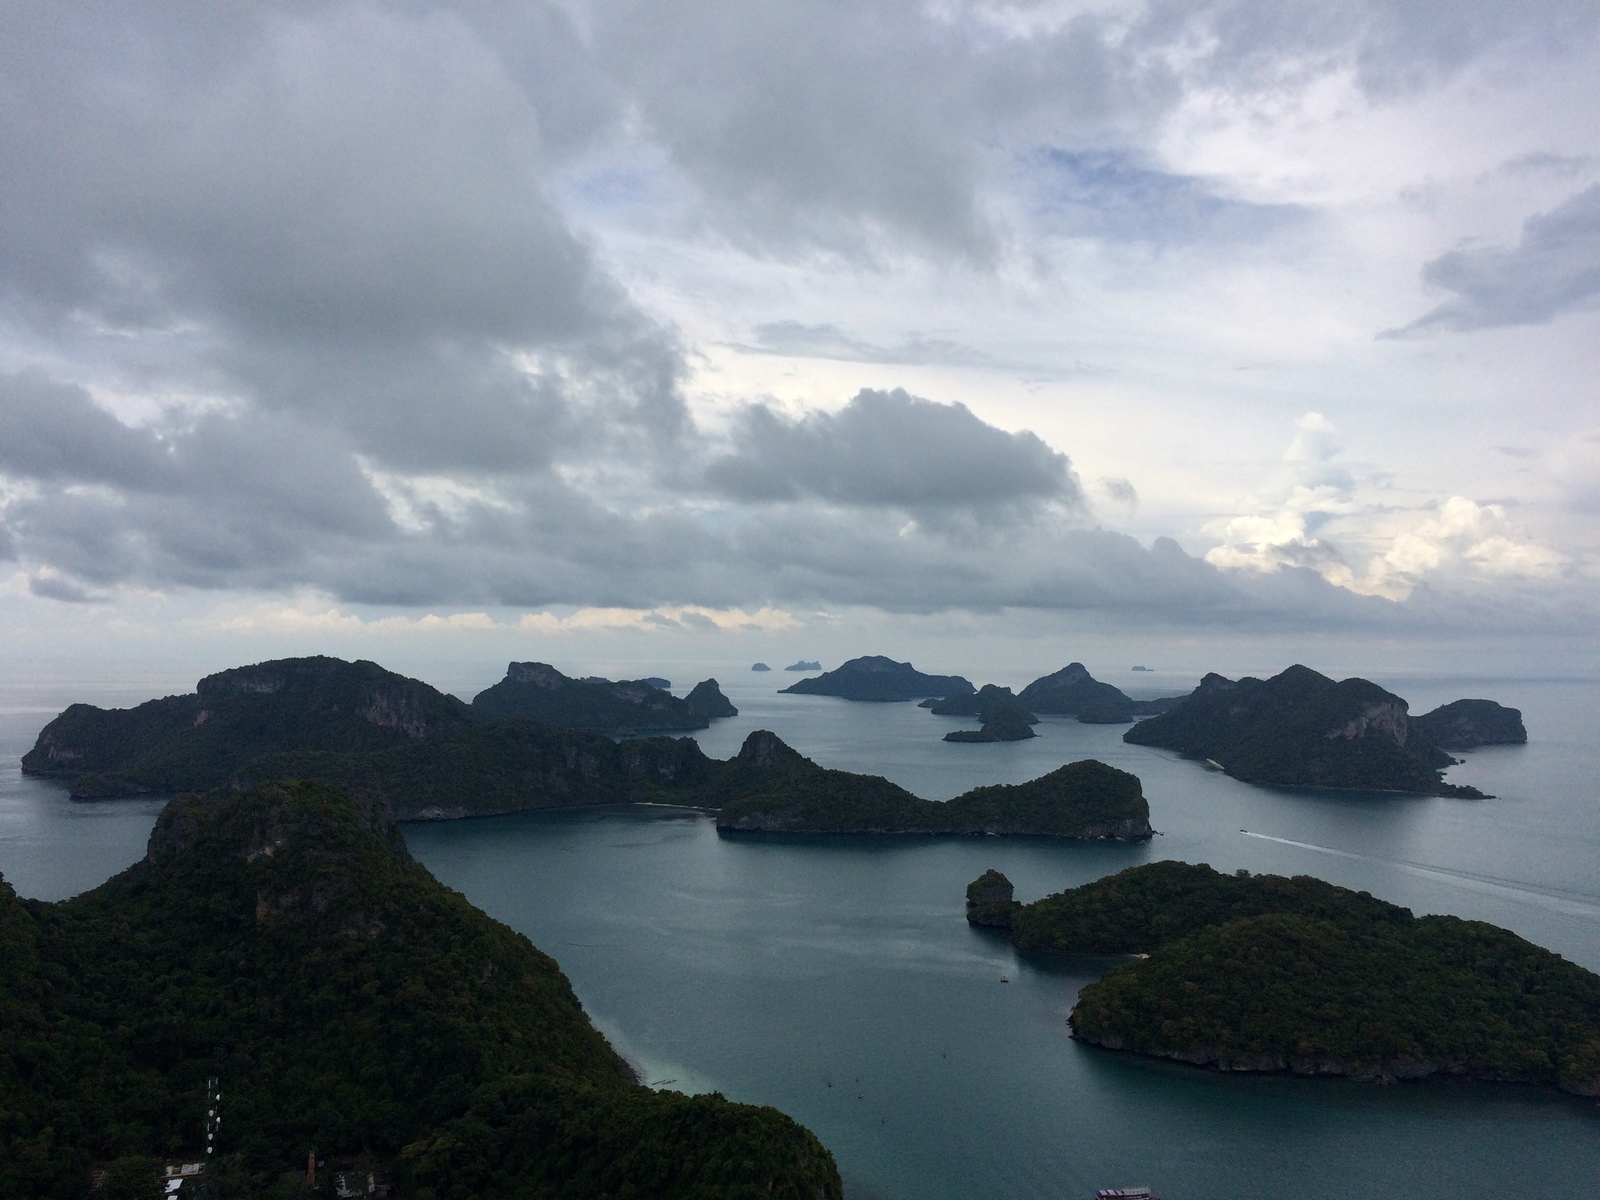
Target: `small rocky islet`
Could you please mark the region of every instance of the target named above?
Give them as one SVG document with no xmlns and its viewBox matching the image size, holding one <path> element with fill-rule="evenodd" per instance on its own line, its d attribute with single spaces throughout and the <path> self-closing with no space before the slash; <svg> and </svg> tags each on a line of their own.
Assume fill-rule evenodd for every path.
<svg viewBox="0 0 1600 1200">
<path fill-rule="evenodd" d="M 1600 1095 L 1600 977 L 1495 925 L 1447 916 L 1415 917 L 1408 909 L 1307 876 L 1224 874 L 1204 865 L 1165 861 L 1141 865 L 1024 905 L 1004 875 L 991 869 L 967 888 L 967 920 L 1002 932 L 1025 954 L 1138 955 L 1082 989 L 1068 1020 L 1073 1036 L 1085 1043 L 1231 1071 L 1268 1072 L 1389 1080 L 1442 1076 L 1543 1085 L 1584 1096 Z"/>
</svg>

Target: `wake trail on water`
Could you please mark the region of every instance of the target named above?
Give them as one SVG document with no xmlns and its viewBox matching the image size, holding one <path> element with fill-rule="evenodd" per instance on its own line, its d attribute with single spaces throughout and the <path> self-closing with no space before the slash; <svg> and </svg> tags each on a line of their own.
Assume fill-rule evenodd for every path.
<svg viewBox="0 0 1600 1200">
<path fill-rule="evenodd" d="M 1240 830 L 1244 836 L 1340 858 L 1376 863 L 1396 868 L 1405 872 L 1433 879 L 1470 891 L 1499 896 L 1504 899 L 1592 920 L 1600 920 L 1600 897 L 1562 889 L 1541 888 L 1523 881 L 1472 872 L 1353 852 L 1245 830 Z"/>
</svg>

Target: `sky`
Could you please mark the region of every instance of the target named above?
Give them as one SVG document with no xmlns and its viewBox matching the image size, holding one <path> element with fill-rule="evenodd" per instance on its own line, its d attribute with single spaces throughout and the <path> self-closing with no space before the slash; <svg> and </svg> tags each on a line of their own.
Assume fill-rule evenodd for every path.
<svg viewBox="0 0 1600 1200">
<path fill-rule="evenodd" d="M 0 6 L 0 666 L 15 676 L 94 664 L 193 673 L 280 654 L 328 652 L 463 678 L 514 657 L 618 674 L 635 664 L 888 654 L 967 674 L 1149 656 L 1190 669 L 1400 661 L 1422 669 L 1485 654 L 1505 669 L 1600 669 L 1600 0 L 1150 0 L 1044 3 L 566 0 L 544 3 L 163 3 Z"/>
</svg>

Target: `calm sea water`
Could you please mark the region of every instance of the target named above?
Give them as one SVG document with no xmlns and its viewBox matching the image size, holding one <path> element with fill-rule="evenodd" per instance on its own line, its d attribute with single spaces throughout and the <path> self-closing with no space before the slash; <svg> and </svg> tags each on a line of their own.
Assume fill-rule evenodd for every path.
<svg viewBox="0 0 1600 1200">
<path fill-rule="evenodd" d="M 1497 794 L 1485 802 L 1255 789 L 1160 752 L 1122 745 L 1120 729 L 1047 719 L 1029 743 L 955 746 L 938 738 L 960 722 L 914 708 L 775 695 L 778 679 L 724 682 L 742 713 L 700 736 L 709 754 L 728 756 L 751 728 L 771 728 L 822 764 L 884 774 L 923 795 L 942 799 L 980 783 L 1022 781 L 1073 759 L 1094 756 L 1141 775 L 1160 837 L 1141 847 L 999 839 L 723 838 L 704 815 L 659 807 L 544 814 L 406 827 L 412 849 L 438 876 L 558 958 L 596 1022 L 651 1083 L 777 1105 L 814 1129 L 839 1159 L 851 1197 L 1084 1197 L 1103 1186 L 1148 1183 L 1165 1197 L 1367 1197 L 1399 1192 L 1465 1197 L 1600 1195 L 1600 1106 L 1536 1089 L 1445 1082 L 1385 1087 L 1344 1082 L 1227 1076 L 1078 1046 L 1064 1025 L 1078 989 L 1111 961 L 1032 962 L 963 922 L 964 885 L 991 865 L 1008 873 L 1025 900 L 1159 857 L 1322 877 L 1414 908 L 1494 921 L 1593 969 L 1600 969 L 1600 757 L 1595 729 L 1600 687 L 1592 683 L 1379 679 L 1411 700 L 1414 712 L 1462 695 L 1487 695 L 1524 709 L 1530 745 L 1474 751 L 1449 777 Z M 0 870 L 23 894 L 55 898 L 93 885 L 140 854 L 158 802 L 70 803 L 60 787 L 20 779 L 15 760 L 53 710 L 13 702 L 0 716 Z"/>
</svg>

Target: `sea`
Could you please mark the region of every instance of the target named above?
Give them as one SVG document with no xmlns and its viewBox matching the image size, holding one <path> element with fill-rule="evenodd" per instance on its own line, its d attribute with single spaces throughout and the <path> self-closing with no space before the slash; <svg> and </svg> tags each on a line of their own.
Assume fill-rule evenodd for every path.
<svg viewBox="0 0 1600 1200">
<path fill-rule="evenodd" d="M 996 744 L 944 744 L 942 733 L 971 724 L 906 704 L 866 704 L 777 693 L 792 677 L 779 672 L 727 680 L 722 687 L 741 712 L 697 736 L 708 754 L 729 757 L 752 729 L 771 729 L 821 765 L 885 776 L 932 800 L 982 784 L 1023 781 L 1074 760 L 1093 756 L 1141 777 L 1158 836 L 1139 846 L 1005 838 L 722 836 L 700 812 L 648 805 L 405 825 L 407 844 L 438 878 L 557 958 L 594 1021 L 649 1085 L 779 1107 L 813 1129 L 837 1158 L 850 1200 L 1085 1199 L 1102 1187 L 1147 1185 L 1164 1198 L 1600 1197 L 1600 1104 L 1538 1088 L 1444 1080 L 1391 1085 L 1222 1073 L 1079 1045 L 1065 1022 L 1079 989 L 1118 963 L 1111 958 L 1031 959 L 964 921 L 964 886 L 989 867 L 1004 871 L 1026 901 L 1154 859 L 1206 862 L 1221 870 L 1313 875 L 1427 913 L 1447 913 L 1497 923 L 1592 970 L 1600 970 L 1600 680 L 1370 676 L 1410 700 L 1413 713 L 1462 696 L 1487 696 L 1523 710 L 1529 744 L 1473 750 L 1446 777 L 1494 795 L 1470 800 L 1253 787 L 1162 751 L 1123 744 L 1121 728 L 1045 717 L 1032 741 Z M 21 895 L 56 900 L 94 886 L 141 857 L 160 799 L 74 803 L 61 785 L 22 777 L 18 761 L 61 700 L 13 681 L 0 688 L 0 871 Z M 120 706 L 150 698 L 134 686 L 86 681 L 74 699 Z M 1111 680 L 1137 696 L 1183 692 L 1197 680 L 1154 674 Z"/>
</svg>

